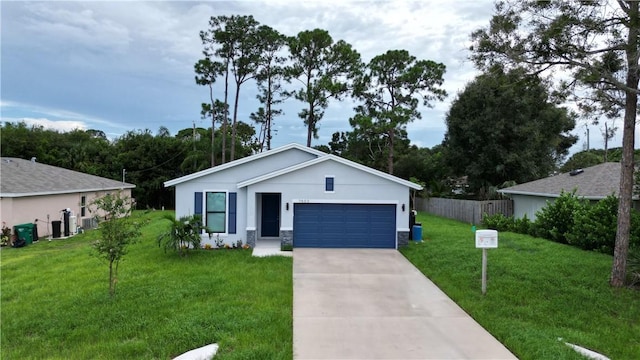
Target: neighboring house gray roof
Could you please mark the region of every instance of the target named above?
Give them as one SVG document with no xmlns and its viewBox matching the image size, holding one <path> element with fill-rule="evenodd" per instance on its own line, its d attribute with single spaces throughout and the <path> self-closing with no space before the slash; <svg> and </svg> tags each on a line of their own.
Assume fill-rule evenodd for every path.
<svg viewBox="0 0 640 360">
<path fill-rule="evenodd" d="M 135 185 L 88 174 L 40 163 L 33 161 L 17 158 L 1 157 L 0 162 L 0 197 L 24 197 L 29 196 L 87 192 L 135 188 Z"/>
<path fill-rule="evenodd" d="M 547 197 L 559 197 L 562 191 L 569 192 L 576 190 L 576 195 L 588 199 L 596 200 L 601 199 L 613 194 L 617 194 L 619 190 L 621 170 L 621 164 L 616 162 L 608 162 L 576 171 L 575 176 L 570 173 L 565 173 L 517 185 L 499 190 L 500 193 L 507 194 L 525 195 Z"/>
</svg>

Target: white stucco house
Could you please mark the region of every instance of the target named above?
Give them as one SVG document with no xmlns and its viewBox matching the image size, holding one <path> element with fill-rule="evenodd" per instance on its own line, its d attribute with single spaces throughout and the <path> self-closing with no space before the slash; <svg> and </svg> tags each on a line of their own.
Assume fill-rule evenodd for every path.
<svg viewBox="0 0 640 360">
<path fill-rule="evenodd" d="M 30 160 L 7 157 L 2 157 L 0 161 L 0 219 L 5 226 L 12 228 L 16 225 L 28 223 L 36 225 L 39 237 L 50 236 L 54 235 L 54 222 L 59 222 L 61 236 L 72 235 L 78 227 L 88 228 L 94 226 L 93 215 L 89 211 L 88 207 L 94 199 L 110 192 L 120 191 L 129 198 L 135 185 L 37 162 L 34 157 Z M 64 209 L 69 209 L 67 220 L 68 224 L 64 223 Z"/>
<path fill-rule="evenodd" d="M 203 244 L 214 244 L 217 237 L 228 243 L 242 242 L 254 246 L 264 239 L 279 239 L 283 248 L 304 247 L 396 248 L 409 242 L 409 202 L 411 189 L 422 189 L 419 185 L 336 156 L 297 144 L 290 144 L 165 182 L 165 187 L 175 187 L 176 217 L 195 214 L 201 215 L 211 237 L 206 233 L 202 234 Z"/>
<path fill-rule="evenodd" d="M 607 162 L 601 164 L 529 182 L 498 190 L 501 193 L 513 198 L 515 218 L 522 218 L 526 215 L 528 219 L 535 221 L 537 212 L 560 196 L 562 192 L 570 192 L 575 190 L 578 197 L 593 201 L 598 201 L 619 192 L 621 169 L 621 164 L 616 162 Z M 634 197 L 634 204 L 637 209 L 637 197 Z"/>
</svg>

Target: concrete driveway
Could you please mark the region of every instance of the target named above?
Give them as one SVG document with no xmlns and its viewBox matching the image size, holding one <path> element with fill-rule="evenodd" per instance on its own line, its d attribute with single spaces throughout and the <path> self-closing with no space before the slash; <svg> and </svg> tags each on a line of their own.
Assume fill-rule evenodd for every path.
<svg viewBox="0 0 640 360">
<path fill-rule="evenodd" d="M 517 359 L 509 351 L 451 300 L 396 250 L 342 249 L 305 249 L 295 248 L 293 259 L 294 300 L 293 305 L 294 359 Z"/>
</svg>

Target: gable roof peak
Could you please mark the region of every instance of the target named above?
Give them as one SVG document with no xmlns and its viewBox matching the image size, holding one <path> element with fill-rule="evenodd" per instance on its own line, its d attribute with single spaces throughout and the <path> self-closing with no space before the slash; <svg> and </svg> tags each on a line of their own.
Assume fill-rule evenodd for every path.
<svg viewBox="0 0 640 360">
<path fill-rule="evenodd" d="M 310 160 L 276 171 L 243 181 L 237 184 L 239 188 L 245 187 L 269 179 L 321 163 L 329 161 L 333 161 L 385 179 L 408 187 L 417 190 L 422 190 L 422 186 L 395 176 L 349 160 L 332 154 L 325 154 L 323 156 Z"/>
<path fill-rule="evenodd" d="M 320 157 L 328 155 L 328 154 L 316 149 L 312 148 L 296 143 L 291 143 L 272 149 L 258 153 L 238 159 L 219 165 L 164 182 L 164 187 L 174 186 L 184 182 L 224 170 L 232 167 L 250 162 L 292 149 L 296 149 Z"/>
</svg>

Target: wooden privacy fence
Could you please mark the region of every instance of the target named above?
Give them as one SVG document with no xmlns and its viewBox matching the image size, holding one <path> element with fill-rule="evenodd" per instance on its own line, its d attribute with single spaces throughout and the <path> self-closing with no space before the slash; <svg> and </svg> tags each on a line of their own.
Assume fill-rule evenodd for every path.
<svg viewBox="0 0 640 360">
<path fill-rule="evenodd" d="M 443 198 L 416 198 L 416 210 L 427 212 L 432 214 L 473 224 L 480 224 L 484 214 L 492 215 L 500 213 L 506 216 L 513 216 L 513 200 L 489 200 L 485 201 L 463 200 Z"/>
</svg>

